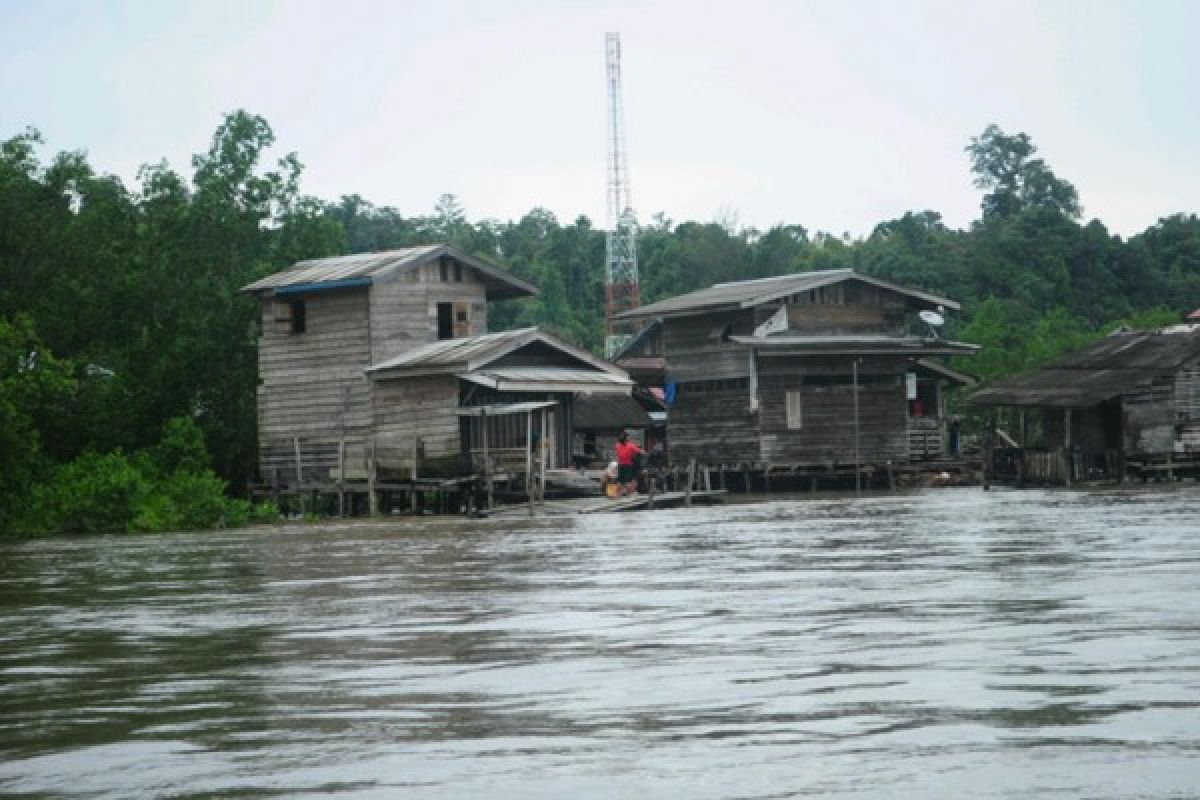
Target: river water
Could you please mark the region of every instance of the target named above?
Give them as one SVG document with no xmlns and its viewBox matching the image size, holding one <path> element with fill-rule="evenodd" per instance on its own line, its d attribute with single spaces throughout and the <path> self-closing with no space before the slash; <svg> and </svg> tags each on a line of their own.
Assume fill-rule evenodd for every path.
<svg viewBox="0 0 1200 800">
<path fill-rule="evenodd" d="M 1161 490 L 983 492 L 977 488 L 867 497 L 800 497 L 721 507 L 529 521 L 394 520 L 165 536 L 56 539 L 0 544 L 0 794 L 13 797 L 694 798 L 1123 798 L 1200 797 L 1200 488 L 1192 484 Z"/>
</svg>

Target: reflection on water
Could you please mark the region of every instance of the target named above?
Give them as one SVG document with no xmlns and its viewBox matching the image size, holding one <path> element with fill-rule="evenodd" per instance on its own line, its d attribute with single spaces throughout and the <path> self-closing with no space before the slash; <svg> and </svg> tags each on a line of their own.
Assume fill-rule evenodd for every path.
<svg viewBox="0 0 1200 800">
<path fill-rule="evenodd" d="M 0 545 L 0 793 L 10 796 L 161 797 L 613 797 L 1188 797 L 1200 795 L 1200 493 L 1188 486 L 1173 491 L 991 492 L 970 489 L 864 498 L 799 498 L 720 508 L 537 521 L 397 521 L 159 537 L 50 540 Z"/>
</svg>

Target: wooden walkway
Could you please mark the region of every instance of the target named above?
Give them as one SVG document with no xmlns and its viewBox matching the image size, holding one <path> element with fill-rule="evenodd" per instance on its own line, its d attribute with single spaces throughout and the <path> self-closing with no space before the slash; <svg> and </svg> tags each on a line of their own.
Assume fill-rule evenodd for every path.
<svg viewBox="0 0 1200 800">
<path fill-rule="evenodd" d="M 557 500 L 534 505 L 532 509 L 524 504 L 494 508 L 486 515 L 495 518 L 541 517 L 564 516 L 672 508 L 687 505 L 689 501 L 689 493 L 680 491 L 652 495 L 644 494 L 615 498 L 586 497 Z M 721 502 L 727 491 L 719 489 L 713 490 L 694 491 L 690 493 L 690 503 L 704 503 Z"/>
</svg>

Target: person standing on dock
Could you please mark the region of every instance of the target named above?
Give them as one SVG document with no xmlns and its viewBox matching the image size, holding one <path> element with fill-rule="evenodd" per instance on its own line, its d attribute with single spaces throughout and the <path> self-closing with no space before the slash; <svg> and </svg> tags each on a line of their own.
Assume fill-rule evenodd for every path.
<svg viewBox="0 0 1200 800">
<path fill-rule="evenodd" d="M 623 431 L 620 435 L 615 448 L 618 467 L 618 482 L 621 495 L 637 494 L 637 469 L 636 462 L 638 457 L 644 455 L 645 451 L 636 443 L 629 441 L 628 433 Z"/>
</svg>

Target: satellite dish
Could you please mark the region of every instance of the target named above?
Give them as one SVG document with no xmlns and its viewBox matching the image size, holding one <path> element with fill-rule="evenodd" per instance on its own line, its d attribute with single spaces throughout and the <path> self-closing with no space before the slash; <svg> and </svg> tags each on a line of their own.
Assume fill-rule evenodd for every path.
<svg viewBox="0 0 1200 800">
<path fill-rule="evenodd" d="M 939 327 L 945 324 L 944 317 L 938 312 L 930 310 L 921 310 L 918 315 L 921 320 L 932 327 Z"/>
</svg>

